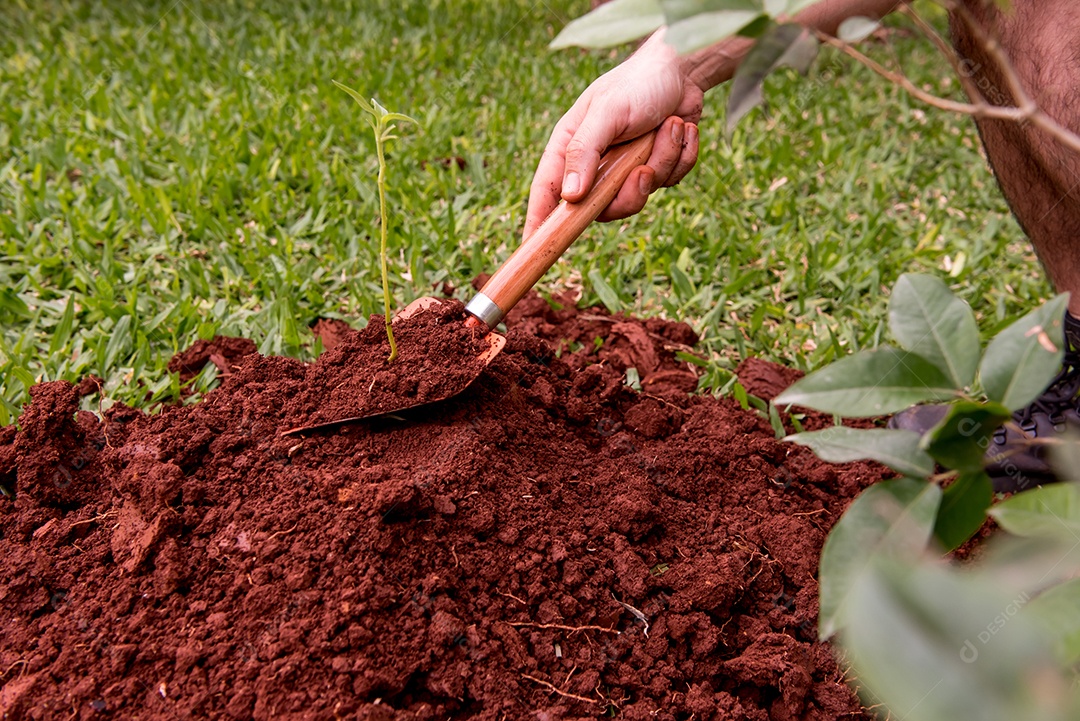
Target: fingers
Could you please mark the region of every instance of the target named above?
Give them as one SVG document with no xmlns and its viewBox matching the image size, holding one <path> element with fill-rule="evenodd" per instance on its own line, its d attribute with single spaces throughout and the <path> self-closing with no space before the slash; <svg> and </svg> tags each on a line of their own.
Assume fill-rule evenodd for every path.
<svg viewBox="0 0 1080 721">
<path fill-rule="evenodd" d="M 654 171 L 657 182 L 656 188 L 668 185 L 668 179 L 672 174 L 682 154 L 685 129 L 685 124 L 682 119 L 674 116 L 668 118 L 663 122 L 658 130 L 651 155 L 646 164 Z"/>
<path fill-rule="evenodd" d="M 651 193 L 659 187 L 656 183 L 656 173 L 648 166 L 640 166 L 633 170 L 621 189 L 613 200 L 597 219 L 601 222 L 606 222 L 622 219 L 636 214 L 643 209 Z"/>
<path fill-rule="evenodd" d="M 561 163 L 556 164 L 554 160 L 550 160 L 546 151 L 535 174 L 530 190 L 527 213 L 523 231 L 523 238 L 528 238 L 533 232 L 554 209 L 558 205 L 560 196 L 560 181 L 562 174 Z"/>
<path fill-rule="evenodd" d="M 649 196 L 659 188 L 676 184 L 686 175 L 696 162 L 698 147 L 698 133 L 696 125 L 685 122 L 677 117 L 669 117 L 660 127 L 654 147 L 647 164 L 632 171 L 620 191 L 598 219 L 603 222 L 625 218 L 640 212 L 645 205 Z"/>
<path fill-rule="evenodd" d="M 570 141 L 566 144 L 564 177 L 562 183 L 562 198 L 569 202 L 579 202 L 592 187 L 601 155 L 612 143 L 619 131 L 619 127 L 615 117 L 601 108 L 590 108 Z"/>
<path fill-rule="evenodd" d="M 560 197 L 570 202 L 579 202 L 592 187 L 601 155 L 615 138 L 615 125 L 608 121 L 597 121 L 604 113 L 588 113 L 578 128 L 574 129 L 571 123 L 561 123 L 554 131 L 538 167 L 532 183 L 523 237 L 528 237 L 558 205 Z M 699 149 L 698 127 L 673 115 L 662 123 L 647 163 L 632 172 L 612 202 L 599 217 L 600 221 L 618 220 L 640 212 L 651 194 L 661 187 L 667 187 L 679 183 L 695 165 Z"/>
<path fill-rule="evenodd" d="M 614 199 L 599 217 L 600 221 L 607 221 L 621 219 L 640 212 L 647 202 L 649 195 L 663 185 L 674 170 L 681 156 L 685 124 L 679 117 L 669 117 L 659 127 L 651 154 L 645 165 L 633 170 Z"/>
<path fill-rule="evenodd" d="M 680 156 L 673 170 L 663 185 L 669 187 L 678 184 L 696 164 L 699 150 L 699 134 L 697 125 L 692 123 L 686 123 L 682 147 Z"/>
<path fill-rule="evenodd" d="M 555 208 L 558 204 L 562 193 L 562 182 L 565 165 L 565 144 L 574 136 L 569 123 L 560 122 L 555 128 L 543 153 L 531 183 L 528 207 L 522 238 L 528 238 L 532 233 Z"/>
</svg>

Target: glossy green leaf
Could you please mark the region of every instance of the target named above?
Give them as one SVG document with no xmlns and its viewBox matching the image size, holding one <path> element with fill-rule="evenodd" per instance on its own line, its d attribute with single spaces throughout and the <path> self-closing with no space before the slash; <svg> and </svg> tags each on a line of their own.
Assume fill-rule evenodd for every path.
<svg viewBox="0 0 1080 721">
<path fill-rule="evenodd" d="M 560 49 L 575 46 L 597 48 L 617 45 L 645 36 L 665 23 L 664 13 L 659 0 L 613 0 L 568 23 L 549 45 L 550 49 Z"/>
<path fill-rule="evenodd" d="M 895 563 L 875 563 L 859 580 L 852 592 L 848 624 L 840 640 L 857 677 L 868 701 L 884 704 L 889 717 L 911 721 L 955 721 L 963 718 L 984 721 L 1066 721 L 1075 707 L 1075 695 L 1066 674 L 1058 667 L 1048 641 L 1021 611 L 1030 596 L 1005 587 L 998 578 L 961 573 L 939 564 L 906 565 Z"/>
<path fill-rule="evenodd" d="M 998 403 L 978 403 L 971 401 L 960 401 L 951 405 L 945 417 L 923 437 L 920 447 L 946 468 L 967 472 L 979 472 L 984 468 L 986 450 L 992 442 L 993 432 L 1011 417 L 1009 410 Z"/>
<path fill-rule="evenodd" d="M 1072 666 L 1080 662 L 1080 579 L 1072 579 L 1049 589 L 1032 600 L 1023 610 L 1023 614 L 1041 627 L 1049 638 L 1053 639 L 1055 655 L 1062 664 Z"/>
<path fill-rule="evenodd" d="M 412 124 L 418 124 L 418 121 L 410 116 L 396 112 L 387 112 L 383 117 L 384 122 L 406 122 Z"/>
<path fill-rule="evenodd" d="M 736 36 L 750 38 L 760 38 L 767 30 L 773 26 L 773 20 L 767 15 L 762 14 L 754 20 L 740 29 Z"/>
<path fill-rule="evenodd" d="M 775 26 L 766 31 L 754 45 L 736 71 L 731 86 L 727 109 L 727 129 L 729 133 L 743 116 L 763 101 L 762 89 L 765 78 L 777 69 L 784 66 L 791 67 L 804 74 L 817 55 L 818 41 L 808 30 L 800 25 L 792 23 Z"/>
<path fill-rule="evenodd" d="M 930 538 L 941 497 L 941 489 L 936 485 L 912 479 L 903 478 L 879 483 L 868 488 L 854 501 L 831 531 L 824 545 L 819 568 L 820 597 L 819 630 L 822 639 L 830 637 L 844 625 L 849 598 L 858 579 L 867 569 L 876 555 L 905 558 L 916 557 L 924 551 Z"/>
<path fill-rule="evenodd" d="M 869 417 L 897 412 L 917 403 L 951 399 L 957 393 L 953 385 L 940 369 L 920 356 L 884 345 L 876 350 L 860 352 L 842 359 L 799 380 L 774 400 L 779 405 L 797 405 L 845 417 Z"/>
<path fill-rule="evenodd" d="M 965 388 L 973 383 L 981 354 L 979 332 L 973 312 L 967 303 L 953 295 L 946 284 L 934 276 L 918 274 L 904 274 L 898 280 L 892 292 L 889 304 L 889 319 L 890 329 L 901 347 L 908 351 L 919 354 L 939 367 L 957 388 Z"/>
<path fill-rule="evenodd" d="M 1060 483 L 1033 489 L 1016 495 L 994 506 L 989 515 L 1008 532 L 1023 537 L 1080 538 L 1080 485 L 1069 483 Z"/>
<path fill-rule="evenodd" d="M 1011 410 L 1017 410 L 1026 406 L 1046 388 L 1059 369 L 1064 352 L 1063 318 L 1068 298 L 1068 294 L 1060 294 L 1039 308 L 1015 322 L 995 337 L 987 349 L 980 367 L 980 376 L 983 388 L 990 399 L 999 402 Z"/>
<path fill-rule="evenodd" d="M 808 447 L 822 460 L 835 463 L 843 463 L 861 460 L 872 460 L 883 464 L 903 475 L 925 478 L 933 473 L 935 465 L 933 459 L 919 447 L 921 437 L 912 431 L 883 429 L 857 429 L 840 426 L 835 426 L 827 429 L 790 435 L 785 440 Z"/>
<path fill-rule="evenodd" d="M 986 521 L 987 511 L 993 500 L 993 487 L 990 479 L 983 470 L 961 475 L 944 490 L 934 529 L 934 535 L 946 551 L 951 551 L 958 547 L 974 535 Z"/>
</svg>

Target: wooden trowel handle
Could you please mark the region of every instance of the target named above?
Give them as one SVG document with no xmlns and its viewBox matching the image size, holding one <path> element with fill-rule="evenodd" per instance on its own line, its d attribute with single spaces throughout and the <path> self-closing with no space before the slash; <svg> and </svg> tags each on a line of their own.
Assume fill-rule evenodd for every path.
<svg viewBox="0 0 1080 721">
<path fill-rule="evenodd" d="M 502 318 L 551 267 L 585 229 L 612 201 L 633 169 L 645 163 L 651 153 L 656 133 L 654 131 L 628 142 L 610 148 L 601 159 L 596 178 L 591 189 L 584 199 L 575 203 L 561 202 L 544 221 L 522 244 L 488 281 L 466 309 L 490 328 L 495 326 Z"/>
</svg>

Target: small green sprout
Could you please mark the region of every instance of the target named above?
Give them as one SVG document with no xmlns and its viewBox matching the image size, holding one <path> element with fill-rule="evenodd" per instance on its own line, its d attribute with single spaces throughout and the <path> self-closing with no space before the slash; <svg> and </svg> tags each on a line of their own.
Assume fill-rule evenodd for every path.
<svg viewBox="0 0 1080 721">
<path fill-rule="evenodd" d="M 375 138 L 379 169 L 377 183 L 380 205 L 380 244 L 381 276 L 383 292 L 386 331 L 391 351 L 387 363 L 393 362 L 398 354 L 391 323 L 391 298 L 388 279 L 387 239 L 388 231 L 388 215 L 386 199 L 386 176 L 387 166 L 385 156 L 386 143 L 398 137 L 393 133 L 396 129 L 395 122 L 403 122 L 418 123 L 415 119 L 400 113 L 390 112 L 373 98 L 368 102 L 356 91 L 335 80 L 334 84 L 349 94 L 364 111 Z"/>
</svg>

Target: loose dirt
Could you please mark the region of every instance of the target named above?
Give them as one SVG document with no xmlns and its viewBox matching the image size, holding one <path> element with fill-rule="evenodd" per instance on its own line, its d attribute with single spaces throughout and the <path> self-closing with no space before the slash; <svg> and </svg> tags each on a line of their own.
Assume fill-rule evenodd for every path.
<svg viewBox="0 0 1080 721">
<path fill-rule="evenodd" d="M 396 411 L 458 394 L 477 378 L 483 366 L 480 355 L 488 346 L 482 341 L 485 331 L 465 326 L 464 304 L 454 300 L 446 300 L 414 315 L 406 322 L 394 321 L 393 326 L 399 356 L 392 362 L 388 361 L 391 351 L 382 316 L 374 315 L 363 330 L 339 334 L 315 364 L 308 366 L 303 383 L 288 400 L 287 416 L 294 419 L 297 427 L 325 423 L 342 419 Z"/>
<path fill-rule="evenodd" d="M 118 405 L 99 416 L 76 409 L 97 384 L 39 384 L 15 428 L 0 428 L 0 483 L 14 498 L 0 498 L 0 675 L 0 714 L 3 718 L 546 719 L 580 718 L 765 720 L 866 718 L 827 645 L 816 642 L 817 561 L 826 533 L 858 491 L 884 474 L 873 464 L 826 465 L 805 449 L 777 442 L 767 421 L 729 400 L 687 395 L 697 377 L 675 354 L 692 349 L 695 334 L 685 324 L 611 316 L 598 309 L 552 308 L 534 295 L 510 316 L 507 348 L 471 387 L 455 399 L 406 414 L 297 439 L 279 433 L 344 403 L 386 369 L 351 378 L 357 359 L 384 354 L 379 317 L 309 365 L 287 358 L 219 352 L 242 342 L 215 338 L 216 354 L 230 369 L 221 386 L 199 402 L 149 415 Z M 741 369 L 751 393 L 773 394 L 792 374 L 753 361 Z M 625 385 L 627 368 L 637 369 L 642 393 Z M 426 318 L 421 338 L 449 319 Z M 830 422 L 810 416 L 810 429 Z"/>
</svg>

